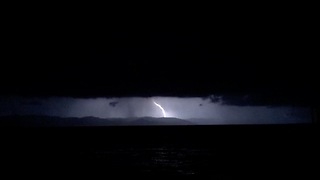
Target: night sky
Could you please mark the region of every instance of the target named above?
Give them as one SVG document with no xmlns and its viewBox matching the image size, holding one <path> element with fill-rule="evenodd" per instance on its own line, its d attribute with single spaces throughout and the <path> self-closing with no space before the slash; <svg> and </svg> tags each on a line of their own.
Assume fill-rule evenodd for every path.
<svg viewBox="0 0 320 180">
<path fill-rule="evenodd" d="M 311 56 L 312 46 L 305 42 L 306 36 L 297 35 L 297 29 L 283 26 L 282 21 L 275 21 L 276 26 L 269 26 L 260 19 L 254 26 L 244 22 L 227 25 L 228 23 L 213 23 L 214 28 L 181 31 L 180 29 L 164 30 L 160 29 L 147 31 L 142 29 L 129 30 L 125 28 L 118 30 L 112 30 L 101 25 L 95 26 L 86 31 L 66 27 L 62 30 L 50 23 L 49 19 L 42 23 L 40 31 L 36 22 L 28 22 L 28 27 L 34 27 L 20 33 L 19 28 L 13 28 L 5 42 L 4 62 L 1 66 L 0 77 L 1 114 L 37 114 L 80 117 L 84 116 L 107 117 L 119 117 L 146 116 L 159 117 L 161 113 L 148 97 L 160 97 L 157 102 L 161 104 L 169 115 L 179 118 L 193 118 L 230 119 L 265 121 L 267 119 L 278 119 L 282 122 L 294 117 L 292 121 L 296 121 L 295 117 L 309 117 L 306 109 L 317 108 L 319 100 L 319 90 L 317 86 L 317 69 Z M 34 102 L 34 104 L 22 103 L 20 101 Z M 285 22 L 289 25 L 295 25 L 290 21 Z M 201 97 L 209 97 L 212 93 L 216 97 L 206 98 Z"/>
<path fill-rule="evenodd" d="M 319 90 L 316 84 L 317 70 L 311 52 L 312 48 L 310 43 L 306 43 L 305 38 L 297 35 L 293 29 L 282 27 L 280 22 L 279 28 L 275 29 L 257 24 L 253 30 L 251 26 L 241 29 L 231 26 L 221 26 L 217 28 L 194 31 L 181 31 L 177 30 L 167 31 L 144 31 L 140 29 L 129 31 L 112 31 L 101 27 L 83 34 L 82 31 L 59 31 L 44 24 L 43 29 L 39 31 L 25 31 L 29 36 L 19 34 L 17 28 L 13 33 L 7 44 L 0 73 L 1 86 L 0 93 L 5 96 L 10 95 L 39 96 L 101 97 L 170 96 L 176 97 L 181 96 L 207 96 L 211 94 L 248 96 L 258 96 L 258 100 L 252 104 L 288 104 L 311 105 L 317 104 Z"/>
</svg>

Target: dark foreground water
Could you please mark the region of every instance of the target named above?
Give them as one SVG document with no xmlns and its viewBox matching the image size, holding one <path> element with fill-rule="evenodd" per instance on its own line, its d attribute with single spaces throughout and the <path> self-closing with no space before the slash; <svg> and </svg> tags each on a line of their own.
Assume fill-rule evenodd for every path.
<svg viewBox="0 0 320 180">
<path fill-rule="evenodd" d="M 11 176 L 21 175 L 25 176 L 30 175 L 40 176 L 44 178 L 53 176 L 64 177 L 66 173 L 71 177 L 103 178 L 128 176 L 132 178 L 137 176 L 166 177 L 180 176 L 185 177 L 214 177 L 218 179 L 236 179 L 244 177 L 258 178 L 263 177 L 279 177 L 279 173 L 284 178 L 313 176 L 316 171 L 317 154 L 316 131 L 317 127 L 313 125 L 278 125 L 276 126 L 156 126 L 134 127 L 91 127 L 57 128 L 25 128 L 19 127 L 1 128 L 1 170 Z"/>
</svg>

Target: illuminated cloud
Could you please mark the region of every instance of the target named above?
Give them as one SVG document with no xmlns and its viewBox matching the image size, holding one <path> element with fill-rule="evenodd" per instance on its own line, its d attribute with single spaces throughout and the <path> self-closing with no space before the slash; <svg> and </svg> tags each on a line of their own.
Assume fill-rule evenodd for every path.
<svg viewBox="0 0 320 180">
<path fill-rule="evenodd" d="M 310 112 L 309 108 L 284 106 L 274 106 L 230 105 L 225 103 L 221 103 L 220 98 L 210 97 L 206 98 L 194 97 L 183 98 L 175 97 L 134 97 L 112 98 L 80 98 L 60 97 L 38 98 L 7 97 L 0 100 L 0 116 L 15 115 L 40 115 L 66 117 L 88 117 L 88 116 L 100 118 L 134 118 L 149 117 L 160 118 L 162 117 L 184 119 L 196 124 L 252 124 L 285 123 L 298 123 L 311 121 Z"/>
</svg>

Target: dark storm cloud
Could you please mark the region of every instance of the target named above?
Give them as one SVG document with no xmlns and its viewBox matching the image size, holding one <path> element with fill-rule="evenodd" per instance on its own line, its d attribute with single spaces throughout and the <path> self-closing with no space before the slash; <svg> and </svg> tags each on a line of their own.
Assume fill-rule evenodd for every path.
<svg viewBox="0 0 320 180">
<path fill-rule="evenodd" d="M 26 101 L 21 101 L 21 104 L 27 106 L 39 106 L 43 105 L 43 102 L 42 102 L 38 100 L 24 100 Z"/>
<path fill-rule="evenodd" d="M 114 107 L 120 102 L 113 101 L 115 102 L 110 102 L 109 105 L 113 107 Z"/>
<path fill-rule="evenodd" d="M 0 115 L 54 115 L 67 114 L 70 109 L 70 107 L 73 103 L 72 98 L 57 98 L 53 97 L 47 98 L 36 98 L 16 97 L 4 97 L 0 98 Z"/>
<path fill-rule="evenodd" d="M 209 98 L 212 103 L 220 103 L 222 100 L 222 96 L 212 95 L 210 95 Z"/>
<path fill-rule="evenodd" d="M 223 95 L 225 96 L 220 96 L 220 98 L 219 100 L 223 103 L 221 104 L 228 105 L 244 106 L 255 105 L 264 105 L 263 99 L 260 98 L 256 96 L 250 95 Z"/>
<path fill-rule="evenodd" d="M 303 97 L 307 96 L 305 95 L 298 94 L 282 93 L 260 93 L 242 94 L 239 93 L 235 94 L 217 94 L 208 96 L 202 99 L 205 99 L 203 100 L 209 99 L 211 103 L 220 103 L 223 105 L 248 106 L 294 106 L 309 107 L 313 104 L 308 103 Z"/>
</svg>

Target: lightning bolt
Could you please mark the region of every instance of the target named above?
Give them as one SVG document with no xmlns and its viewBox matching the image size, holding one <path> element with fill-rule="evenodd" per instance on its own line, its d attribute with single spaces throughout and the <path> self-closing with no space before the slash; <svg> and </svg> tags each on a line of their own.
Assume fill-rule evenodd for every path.
<svg viewBox="0 0 320 180">
<path fill-rule="evenodd" d="M 160 108 L 163 114 L 163 117 L 166 117 L 166 113 L 162 106 L 161 105 L 157 103 L 153 100 L 153 103 Z"/>
</svg>

